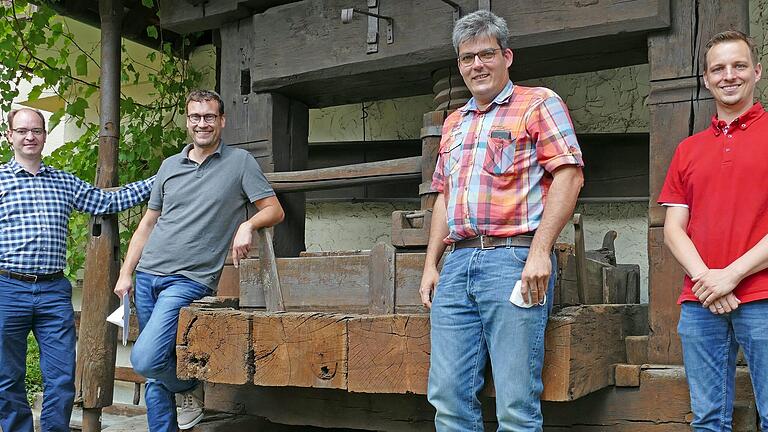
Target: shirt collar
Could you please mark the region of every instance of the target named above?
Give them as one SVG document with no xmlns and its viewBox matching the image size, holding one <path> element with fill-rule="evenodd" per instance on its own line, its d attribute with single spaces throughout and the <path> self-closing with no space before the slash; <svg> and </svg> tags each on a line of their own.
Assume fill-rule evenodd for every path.
<svg viewBox="0 0 768 432">
<path fill-rule="evenodd" d="M 493 104 L 499 105 L 506 104 L 511 97 L 514 89 L 514 84 L 509 80 L 502 90 L 494 99 L 488 107 L 486 111 L 490 109 Z M 480 112 L 476 100 L 473 96 L 463 107 L 458 110 L 465 114 L 471 111 Z"/>
<path fill-rule="evenodd" d="M 9 160 L 8 165 L 14 174 L 17 174 L 23 171 L 26 172 L 26 169 L 13 157 Z M 38 174 L 44 172 L 48 171 L 51 169 L 41 161 L 39 171 L 38 169 Z"/>
<path fill-rule="evenodd" d="M 756 102 L 751 108 L 735 119 L 728 125 L 723 121 L 718 119 L 716 114 L 712 117 L 711 124 L 711 128 L 715 136 L 718 136 L 723 133 L 725 128 L 734 129 L 740 129 L 745 130 L 752 124 L 764 115 L 765 111 L 760 102 Z"/>
<path fill-rule="evenodd" d="M 191 159 L 189 159 L 189 154 L 190 150 L 194 147 L 194 143 L 190 143 L 186 145 L 182 151 L 182 162 L 191 162 Z M 216 155 L 220 158 L 222 153 L 222 148 L 225 146 L 220 142 L 216 150 L 212 155 Z"/>
</svg>

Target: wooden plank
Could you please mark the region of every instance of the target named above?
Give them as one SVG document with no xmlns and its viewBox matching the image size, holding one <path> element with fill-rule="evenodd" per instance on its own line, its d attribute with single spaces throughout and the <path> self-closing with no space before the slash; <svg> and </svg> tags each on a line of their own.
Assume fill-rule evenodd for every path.
<svg viewBox="0 0 768 432">
<path fill-rule="evenodd" d="M 390 244 L 380 242 L 376 243 L 371 251 L 369 265 L 369 314 L 391 314 L 395 312 L 395 283 L 396 269 L 395 248 Z"/>
<path fill-rule="evenodd" d="M 690 431 L 690 421 L 691 417 L 688 386 L 682 366 L 652 366 L 641 369 L 639 387 L 610 387 L 569 403 L 542 403 L 545 422 L 545 430 L 561 431 L 572 430 L 595 432 L 621 431 L 644 432 L 678 432 Z M 739 368 L 736 379 L 736 398 L 738 405 L 753 398 L 747 369 Z M 757 431 L 753 422 L 751 427 L 738 426 L 733 430 L 750 431 Z M 749 413 L 738 413 L 742 416 Z"/>
<path fill-rule="evenodd" d="M 400 247 L 426 247 L 428 243 L 432 214 L 432 208 L 427 210 L 409 211 L 394 211 L 392 214 L 392 222 L 391 241 L 393 245 Z"/>
<path fill-rule="evenodd" d="M 285 307 L 289 310 L 310 310 L 356 312 L 366 312 L 370 303 L 368 294 L 369 272 L 369 257 L 367 252 L 365 255 L 276 258 L 276 266 L 280 279 Z M 242 260 L 241 265 L 241 296 L 240 301 L 241 307 L 260 307 L 263 303 L 264 284 L 252 275 L 259 273 L 261 267 L 260 260 Z"/>
<path fill-rule="evenodd" d="M 405 393 L 426 394 L 427 378 L 429 366 L 430 346 L 430 332 L 429 315 L 392 315 L 356 318 L 348 321 L 349 345 L 348 390 L 352 392 L 377 393 Z"/>
<path fill-rule="evenodd" d="M 212 382 L 232 384 L 245 384 L 251 382 L 252 371 L 251 332 L 251 318 L 249 314 L 239 311 L 219 309 L 183 308 L 180 313 L 176 347 L 177 365 L 177 375 L 184 379 L 194 378 Z"/>
<path fill-rule="evenodd" d="M 254 313 L 252 317 L 253 323 L 253 384 L 265 386 L 290 386 L 347 389 L 347 316 L 321 313 L 288 313 L 277 314 Z"/>
<path fill-rule="evenodd" d="M 613 380 L 612 364 L 626 362 L 625 337 L 638 331 L 627 318 L 637 306 L 621 305 L 592 305 L 567 307 L 550 317 L 545 336 L 545 357 L 542 377 L 544 384 L 542 400 L 553 401 L 571 401 L 612 384 Z"/>
<path fill-rule="evenodd" d="M 324 189 L 346 187 L 364 184 L 399 181 L 416 179 L 421 177 L 420 156 L 410 157 L 390 160 L 302 171 L 269 173 L 265 175 L 275 191 L 280 192 L 319 190 Z"/>
<path fill-rule="evenodd" d="M 130 367 L 115 367 L 115 380 L 127 382 L 138 383 L 143 383 L 147 380 L 144 377 L 138 374 Z"/>
<path fill-rule="evenodd" d="M 240 294 L 240 279 L 239 270 L 232 265 L 224 265 L 217 289 L 217 296 L 238 297 Z"/>
<path fill-rule="evenodd" d="M 258 278 L 264 294 L 266 308 L 268 311 L 277 312 L 285 310 L 284 299 L 280 278 L 277 269 L 275 254 L 273 248 L 272 236 L 269 229 L 261 228 L 256 231 L 259 238 L 259 259 L 260 265 L 259 267 Z"/>
</svg>

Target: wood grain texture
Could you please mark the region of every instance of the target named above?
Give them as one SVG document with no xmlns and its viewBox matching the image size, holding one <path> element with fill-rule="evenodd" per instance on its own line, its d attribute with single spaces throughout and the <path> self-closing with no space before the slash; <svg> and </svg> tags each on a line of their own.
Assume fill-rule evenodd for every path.
<svg viewBox="0 0 768 432">
<path fill-rule="evenodd" d="M 430 340 L 429 315 L 386 315 L 382 316 L 356 318 L 348 321 L 349 341 L 349 383 L 348 390 L 352 392 L 377 393 L 407 393 L 426 394 L 427 378 L 429 366 Z"/>
<path fill-rule="evenodd" d="M 567 307 L 550 317 L 545 336 L 545 357 L 542 378 L 544 385 L 542 400 L 553 401 L 571 401 L 605 387 L 613 383 L 613 364 L 626 362 L 625 337 L 640 330 L 635 328 L 632 321 L 627 321 L 627 317 L 631 316 L 633 307 L 639 310 L 640 306 L 618 305 L 592 305 Z"/>
<path fill-rule="evenodd" d="M 251 382 L 252 373 L 251 332 L 251 318 L 249 314 L 239 311 L 222 309 L 182 308 L 179 320 L 176 352 L 177 360 L 177 373 L 179 377 L 187 379 L 194 378 L 212 382 L 232 384 L 245 384 Z"/>
<path fill-rule="evenodd" d="M 267 386 L 282 386 L 313 387 L 347 389 L 347 316 L 341 315 L 317 313 L 288 313 L 277 314 L 259 313 L 252 314 L 254 365 L 253 384 Z"/>
</svg>

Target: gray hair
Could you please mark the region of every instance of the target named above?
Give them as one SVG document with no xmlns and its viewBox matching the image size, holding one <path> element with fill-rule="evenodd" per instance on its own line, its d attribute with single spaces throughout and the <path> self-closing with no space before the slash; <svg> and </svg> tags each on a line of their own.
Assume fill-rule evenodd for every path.
<svg viewBox="0 0 768 432">
<path fill-rule="evenodd" d="M 508 48 L 509 31 L 505 20 L 489 11 L 485 10 L 478 10 L 463 17 L 457 21 L 454 27 L 452 37 L 453 46 L 458 56 L 459 46 L 463 43 L 476 38 L 489 37 L 496 39 L 501 49 L 504 50 Z"/>
<path fill-rule="evenodd" d="M 189 103 L 193 101 L 198 102 L 208 102 L 213 101 L 217 103 L 219 107 L 219 115 L 224 115 L 224 104 L 222 99 L 220 95 L 216 92 L 212 90 L 192 90 L 188 95 L 186 99 L 185 108 L 188 108 Z"/>
</svg>

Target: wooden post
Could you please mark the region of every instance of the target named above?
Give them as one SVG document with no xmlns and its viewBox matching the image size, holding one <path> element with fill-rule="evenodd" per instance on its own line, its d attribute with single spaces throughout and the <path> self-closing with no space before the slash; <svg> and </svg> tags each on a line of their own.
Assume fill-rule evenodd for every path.
<svg viewBox="0 0 768 432">
<path fill-rule="evenodd" d="M 648 38 L 651 87 L 648 102 L 650 109 L 650 189 L 648 246 L 649 262 L 649 321 L 651 329 L 649 340 L 648 359 L 651 363 L 682 364 L 682 352 L 676 328 L 679 317 L 679 308 L 676 303 L 683 281 L 683 271 L 663 243 L 664 210 L 656 202 L 677 144 L 686 137 L 707 127 L 715 106 L 700 80 L 702 72 L 700 62 L 704 46 L 709 38 L 717 32 L 728 29 L 748 30 L 748 2 L 740 0 L 705 0 L 698 2 L 674 0 L 670 2 L 672 22 L 669 31 L 652 35 Z"/>
<path fill-rule="evenodd" d="M 225 113 L 228 123 L 222 134 L 224 143 L 248 150 L 256 157 L 265 173 L 303 170 L 307 167 L 308 137 L 308 107 L 302 103 L 276 93 L 253 93 L 251 87 L 253 63 L 264 59 L 251 60 L 252 41 L 254 34 L 251 18 L 223 25 L 220 31 L 222 48 L 221 55 L 221 77 L 237 77 L 221 81 L 221 96 L 225 103 Z M 305 192 L 279 193 L 278 198 L 285 211 L 285 220 L 274 229 L 275 252 L 278 257 L 296 256 L 305 249 Z"/>
<path fill-rule="evenodd" d="M 91 219 L 92 236 L 88 243 L 83 290 L 83 298 L 88 300 L 83 302 L 80 326 L 76 382 L 78 399 L 82 399 L 83 413 L 83 432 L 97 432 L 101 430 L 101 408 L 112 405 L 116 348 L 116 328 L 108 324 L 105 320 L 109 313 L 118 306 L 118 298 L 111 292 L 117 280 L 118 271 L 119 239 L 116 214 Z M 117 170 L 120 115 L 120 73 L 122 2 L 118 0 L 101 0 L 99 4 L 101 23 L 101 78 L 99 156 L 95 186 L 103 188 L 116 186 L 118 182 Z"/>
</svg>

